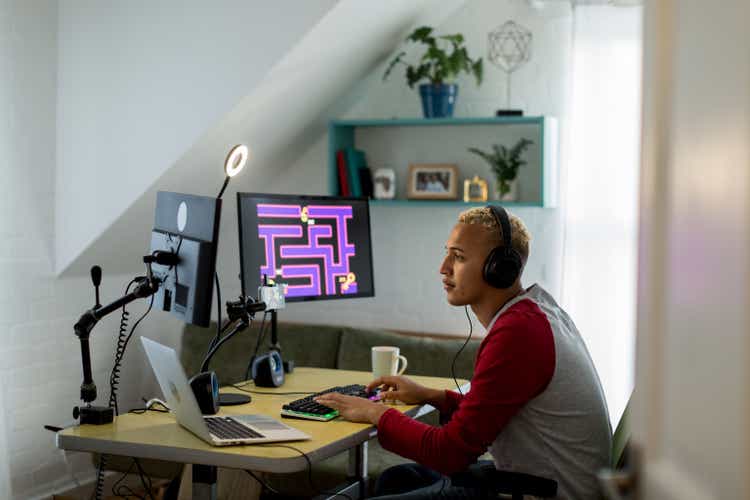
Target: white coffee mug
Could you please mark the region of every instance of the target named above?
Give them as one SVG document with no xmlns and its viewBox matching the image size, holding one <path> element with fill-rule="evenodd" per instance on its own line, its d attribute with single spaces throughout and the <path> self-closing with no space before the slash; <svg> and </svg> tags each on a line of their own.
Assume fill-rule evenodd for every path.
<svg viewBox="0 0 750 500">
<path fill-rule="evenodd" d="M 374 346 L 372 349 L 372 370 L 374 379 L 384 376 L 402 375 L 407 367 L 407 358 L 399 354 L 400 351 L 398 347 L 390 346 Z M 399 359 L 403 363 L 399 369 Z"/>
</svg>

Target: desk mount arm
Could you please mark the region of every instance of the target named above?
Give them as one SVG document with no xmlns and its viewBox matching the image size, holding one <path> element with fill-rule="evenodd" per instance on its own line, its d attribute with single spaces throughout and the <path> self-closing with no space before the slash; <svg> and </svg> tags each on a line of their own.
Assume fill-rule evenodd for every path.
<svg viewBox="0 0 750 500">
<path fill-rule="evenodd" d="M 92 277 L 96 290 L 96 303 L 94 307 L 84 312 L 74 326 L 74 333 L 79 339 L 81 347 L 83 380 L 80 390 L 81 400 L 85 403 L 85 407 L 73 407 L 73 417 L 80 420 L 80 424 L 105 424 L 113 421 L 113 409 L 108 407 L 98 407 L 90 405 L 97 397 L 97 389 L 92 375 L 89 339 L 92 330 L 101 319 L 113 312 L 138 299 L 149 297 L 157 292 L 161 283 L 158 279 L 154 278 L 151 271 L 151 262 L 160 260 L 151 255 L 144 257 L 144 261 L 147 265 L 147 276 L 137 278 L 137 284 L 133 292 L 129 293 L 105 306 L 100 306 L 98 288 L 101 277 L 101 269 L 97 266 L 92 267 Z M 164 257 L 170 260 L 174 257 Z"/>
</svg>

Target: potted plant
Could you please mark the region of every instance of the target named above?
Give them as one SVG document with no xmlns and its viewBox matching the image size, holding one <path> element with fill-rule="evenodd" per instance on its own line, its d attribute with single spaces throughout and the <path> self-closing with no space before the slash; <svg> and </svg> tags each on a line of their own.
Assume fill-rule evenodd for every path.
<svg viewBox="0 0 750 500">
<path fill-rule="evenodd" d="M 469 73 L 475 77 L 477 85 L 481 84 L 483 73 L 483 66 L 481 57 L 475 60 L 470 58 L 464 44 L 464 37 L 460 34 L 433 36 L 433 28 L 426 26 L 415 29 L 405 40 L 426 45 L 425 51 L 419 60 L 419 64 L 409 64 L 403 60 L 405 52 L 399 53 L 390 63 L 383 76 L 383 80 L 387 79 L 396 65 L 401 64 L 406 65 L 406 76 L 409 87 L 413 88 L 416 83 L 425 80 L 430 82 L 419 86 L 425 117 L 450 117 L 453 113 L 453 108 L 459 87 L 454 82 L 455 78 L 462 72 Z"/>
<path fill-rule="evenodd" d="M 468 151 L 479 156 L 489 163 L 496 178 L 496 190 L 501 201 L 516 201 L 517 197 L 517 177 L 519 168 L 527 163 L 521 156 L 528 147 L 534 143 L 530 140 L 522 137 L 514 146 L 509 149 L 505 146 L 496 144 L 492 146 L 493 150 L 492 153 L 485 152 L 477 148 L 468 148 Z"/>
</svg>

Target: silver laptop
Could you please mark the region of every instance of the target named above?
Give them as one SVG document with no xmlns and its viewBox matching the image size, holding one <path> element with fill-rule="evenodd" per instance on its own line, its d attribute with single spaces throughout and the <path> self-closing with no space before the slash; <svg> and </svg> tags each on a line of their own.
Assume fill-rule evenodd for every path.
<svg viewBox="0 0 750 500">
<path fill-rule="evenodd" d="M 238 445 L 311 439 L 310 436 L 275 419 L 264 415 L 207 416 L 203 416 L 174 349 L 163 345 L 145 337 L 140 337 L 150 363 L 171 411 L 175 416 L 178 423 L 208 443 L 217 446 Z"/>
</svg>

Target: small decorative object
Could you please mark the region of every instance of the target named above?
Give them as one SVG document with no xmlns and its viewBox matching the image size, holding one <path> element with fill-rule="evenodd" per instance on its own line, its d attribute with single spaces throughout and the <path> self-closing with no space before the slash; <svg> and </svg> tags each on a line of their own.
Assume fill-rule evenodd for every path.
<svg viewBox="0 0 750 500">
<path fill-rule="evenodd" d="M 441 199 L 448 200 L 457 198 L 457 182 L 458 170 L 456 165 L 452 164 L 410 164 L 409 170 L 408 199 Z"/>
<path fill-rule="evenodd" d="M 506 109 L 498 110 L 496 116 L 523 115 L 523 111 L 510 109 L 511 103 L 511 74 L 524 64 L 530 60 L 533 35 L 529 30 L 513 21 L 508 21 L 489 33 L 488 40 L 489 49 L 488 58 L 491 62 L 506 72 L 507 81 L 506 90 Z"/>
<path fill-rule="evenodd" d="M 471 179 L 464 179 L 464 193 L 463 198 L 464 202 L 486 202 L 488 199 L 488 189 L 487 182 L 476 175 Z"/>
<path fill-rule="evenodd" d="M 374 178 L 374 199 L 394 199 L 396 191 L 396 179 L 395 170 L 388 168 L 378 168 L 374 173 L 373 180 Z"/>
<path fill-rule="evenodd" d="M 429 84 L 422 84 L 419 88 L 422 101 L 424 115 L 426 118 L 449 117 L 453 116 L 453 109 L 458 90 L 458 86 L 453 81 L 462 71 L 474 76 L 479 86 L 483 76 L 483 66 L 482 59 L 472 60 L 468 55 L 464 42 L 464 37 L 460 34 L 445 35 L 436 37 L 432 34 L 433 28 L 425 26 L 416 29 L 407 37 L 405 41 L 422 43 L 427 46 L 424 53 L 419 59 L 419 65 L 410 65 L 402 60 L 406 53 L 402 51 L 393 59 L 384 73 L 383 80 L 387 79 L 395 66 L 400 63 L 405 65 L 407 82 L 410 88 L 414 88 L 415 84 L 423 80 L 428 80 Z M 438 45 L 439 40 L 444 41 L 443 45 L 449 43 L 451 50 L 450 55 L 446 49 Z"/>
<path fill-rule="evenodd" d="M 469 148 L 468 151 L 478 155 L 491 165 L 492 170 L 496 177 L 496 189 L 501 201 L 517 201 L 517 181 L 518 169 L 528 162 L 520 157 L 527 148 L 534 143 L 530 139 L 522 138 L 510 149 L 503 145 L 492 145 L 493 153 L 488 153 L 476 148 Z"/>
</svg>

